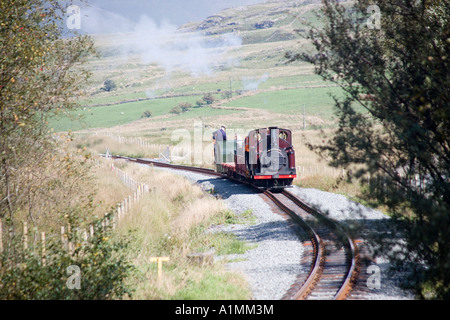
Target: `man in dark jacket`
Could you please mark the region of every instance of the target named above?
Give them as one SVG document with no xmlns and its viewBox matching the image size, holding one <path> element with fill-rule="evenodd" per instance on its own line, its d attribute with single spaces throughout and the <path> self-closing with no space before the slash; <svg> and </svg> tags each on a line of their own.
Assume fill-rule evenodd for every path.
<svg viewBox="0 0 450 320">
<path fill-rule="evenodd" d="M 222 125 L 220 131 L 222 135 L 222 138 L 224 141 L 227 140 L 226 132 L 226 128 L 223 126 Z"/>
<path fill-rule="evenodd" d="M 223 126 L 221 126 L 221 129 L 214 132 L 213 135 L 213 139 L 219 141 L 226 141 L 227 139 L 226 132 L 226 128 Z"/>
<path fill-rule="evenodd" d="M 226 135 L 226 130 L 225 126 L 221 126 L 221 129 L 214 132 L 213 135 L 214 143 L 214 147 L 215 163 L 217 164 L 221 164 L 225 162 L 226 162 L 225 146 L 225 142 L 227 138 Z"/>
</svg>

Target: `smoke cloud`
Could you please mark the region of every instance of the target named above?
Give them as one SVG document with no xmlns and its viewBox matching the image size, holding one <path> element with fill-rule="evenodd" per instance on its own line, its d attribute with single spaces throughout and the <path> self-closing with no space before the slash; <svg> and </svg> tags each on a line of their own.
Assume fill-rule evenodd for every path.
<svg viewBox="0 0 450 320">
<path fill-rule="evenodd" d="M 267 73 L 266 72 L 263 76 L 257 79 L 253 78 L 243 77 L 242 79 L 243 85 L 243 89 L 246 90 L 251 90 L 249 91 L 257 90 L 260 84 L 263 83 L 269 79 L 269 74 Z"/>
</svg>

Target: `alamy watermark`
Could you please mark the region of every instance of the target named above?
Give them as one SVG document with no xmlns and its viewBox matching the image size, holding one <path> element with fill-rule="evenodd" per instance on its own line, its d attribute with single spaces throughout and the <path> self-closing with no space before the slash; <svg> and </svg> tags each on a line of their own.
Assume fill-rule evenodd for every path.
<svg viewBox="0 0 450 320">
<path fill-rule="evenodd" d="M 69 277 L 66 282 L 66 284 L 67 288 L 71 290 L 76 289 L 78 290 L 81 289 L 81 270 L 79 266 L 75 265 L 70 265 L 66 270 Z"/>
<path fill-rule="evenodd" d="M 81 29 L 81 9 L 79 6 L 75 5 L 70 5 L 67 9 L 67 16 L 66 25 L 68 29 L 72 30 L 77 29 L 77 30 Z"/>
<path fill-rule="evenodd" d="M 246 129 L 242 128 L 230 128 L 226 129 L 227 140 L 219 136 L 216 141 L 213 139 L 214 133 L 220 128 L 211 128 L 205 129 L 201 121 L 194 121 L 193 133 L 187 129 L 177 129 L 172 132 L 171 136 L 172 146 L 170 156 L 172 160 L 188 165 L 198 165 L 215 163 L 216 164 L 222 164 L 225 162 L 234 162 L 234 156 L 236 156 L 236 164 L 256 164 L 261 163 L 261 174 L 276 174 L 280 169 L 280 154 L 284 155 L 283 150 L 280 150 L 278 136 L 283 133 L 277 128 L 273 128 L 256 132 L 251 128 Z M 250 132 L 254 132 L 247 142 L 250 146 L 246 156 L 245 141 Z"/>
<path fill-rule="evenodd" d="M 371 265 L 366 269 L 366 274 L 370 274 L 370 275 L 367 280 L 366 284 L 369 290 L 377 290 L 381 289 L 381 269 L 379 266 L 375 265 Z"/>
<path fill-rule="evenodd" d="M 368 28 L 368 29 L 372 30 L 377 29 L 375 30 L 380 30 L 381 28 L 381 14 L 380 9 L 378 5 L 369 5 L 366 10 L 366 13 L 372 15 L 367 19 L 366 24 Z"/>
</svg>

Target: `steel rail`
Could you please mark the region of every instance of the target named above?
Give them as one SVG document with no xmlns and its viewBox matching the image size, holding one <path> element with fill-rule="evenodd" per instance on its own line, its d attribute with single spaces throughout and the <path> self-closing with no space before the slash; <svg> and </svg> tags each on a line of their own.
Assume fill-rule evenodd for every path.
<svg viewBox="0 0 450 320">
<path fill-rule="evenodd" d="M 111 158 L 116 159 L 121 159 L 126 160 L 132 162 L 156 166 L 179 170 L 185 170 L 193 172 L 203 173 L 205 174 L 217 176 L 226 178 L 225 177 L 225 176 L 219 173 L 218 173 L 211 169 L 196 167 L 181 165 L 168 164 L 168 163 L 153 160 L 138 158 L 133 158 L 121 156 L 111 156 Z"/>
<path fill-rule="evenodd" d="M 302 286 L 293 297 L 294 300 L 305 300 L 314 288 L 322 273 L 323 273 L 325 254 L 323 241 L 317 233 L 311 226 L 292 210 L 290 209 L 278 199 L 269 191 L 265 191 L 264 194 L 270 199 L 282 210 L 286 213 L 297 223 L 302 226 L 304 230 L 308 233 L 311 243 L 313 247 L 313 259 L 310 271 L 305 281 Z"/>
<path fill-rule="evenodd" d="M 344 235 L 346 241 L 346 245 L 348 252 L 348 258 L 350 266 L 349 267 L 343 283 L 338 291 L 333 298 L 333 300 L 345 300 L 349 295 L 358 277 L 359 271 L 359 256 L 357 247 L 353 240 L 347 232 L 336 222 L 326 217 L 322 214 L 311 208 L 311 206 L 306 204 L 300 200 L 291 193 L 285 190 L 282 193 L 289 199 L 301 208 L 315 216 L 320 218 L 321 220 L 325 219 L 329 222 L 326 223 L 332 224 L 333 229 L 338 229 L 341 234 Z"/>
</svg>

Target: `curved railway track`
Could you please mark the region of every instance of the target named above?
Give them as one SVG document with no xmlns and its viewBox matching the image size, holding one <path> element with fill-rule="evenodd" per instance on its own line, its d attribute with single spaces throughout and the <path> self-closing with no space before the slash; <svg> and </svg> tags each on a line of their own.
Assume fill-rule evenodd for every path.
<svg viewBox="0 0 450 320">
<path fill-rule="evenodd" d="M 342 300 L 347 298 L 355 284 L 359 275 L 359 259 L 358 250 L 355 243 L 340 225 L 313 209 L 308 205 L 287 191 L 279 193 L 273 193 L 269 191 L 264 191 L 264 195 L 295 222 L 301 226 L 308 235 L 312 248 L 310 258 L 310 271 L 307 277 L 300 278 L 295 282 L 282 299 L 289 300 L 300 300 L 309 299 L 326 300 L 331 299 Z M 194 172 L 236 180 L 209 169 L 179 165 L 174 165 L 152 160 L 131 158 L 119 156 L 112 156 L 113 159 L 124 159 L 132 162 Z"/>
<path fill-rule="evenodd" d="M 308 234 L 310 238 L 312 247 L 312 259 L 310 273 L 298 289 L 298 284 L 293 284 L 293 289 L 285 295 L 284 299 L 294 299 L 303 300 L 307 299 L 318 300 L 343 300 L 348 297 L 358 276 L 358 255 L 357 248 L 354 242 L 350 237 L 339 225 L 313 209 L 302 201 L 287 191 L 284 191 L 280 194 L 265 191 L 266 195 L 294 220 L 301 225 Z"/>
</svg>

